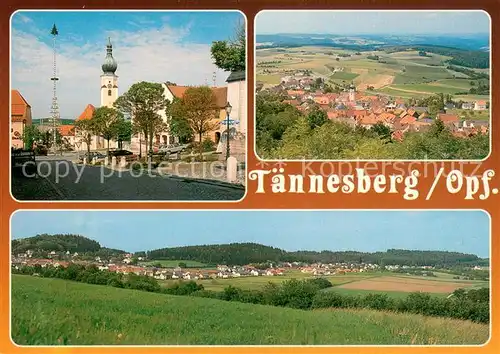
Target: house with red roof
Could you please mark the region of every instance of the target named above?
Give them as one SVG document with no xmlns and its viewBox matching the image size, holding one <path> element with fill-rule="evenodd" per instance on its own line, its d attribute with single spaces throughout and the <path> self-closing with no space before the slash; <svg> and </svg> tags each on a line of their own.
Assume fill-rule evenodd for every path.
<svg viewBox="0 0 500 354">
<path fill-rule="evenodd" d="M 474 110 L 487 110 L 487 102 L 484 100 L 478 100 L 480 101 L 476 101 L 474 105 Z"/>
<path fill-rule="evenodd" d="M 455 114 L 453 114 L 439 113 L 436 118 L 437 119 L 441 120 L 445 125 L 449 125 L 458 124 L 460 120 L 459 116 Z"/>
<path fill-rule="evenodd" d="M 23 138 L 25 127 L 32 125 L 32 116 L 31 107 L 27 101 L 18 90 L 13 89 L 11 92 L 11 113 L 10 111 L 11 119 L 11 146 L 14 148 L 24 148 Z"/>
</svg>

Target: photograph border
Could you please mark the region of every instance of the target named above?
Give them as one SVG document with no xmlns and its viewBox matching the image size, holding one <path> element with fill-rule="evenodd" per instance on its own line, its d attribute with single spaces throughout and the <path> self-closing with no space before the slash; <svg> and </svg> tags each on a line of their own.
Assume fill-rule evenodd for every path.
<svg viewBox="0 0 500 354">
<path fill-rule="evenodd" d="M 475 348 L 488 346 L 493 336 L 492 285 L 493 285 L 492 276 L 492 230 L 492 218 L 490 213 L 485 209 L 478 208 L 464 209 L 433 208 L 423 209 L 413 209 L 409 208 L 401 209 L 170 209 L 92 209 L 57 209 L 18 209 L 13 211 L 9 218 L 9 246 L 8 250 L 9 254 L 9 290 L 8 294 L 9 308 L 9 340 L 15 347 L 22 348 L 164 348 L 229 348 L 233 347 L 238 348 L 371 348 L 464 348 Z M 364 345 L 66 345 L 20 345 L 14 342 L 12 338 L 12 223 L 12 217 L 19 212 L 69 212 L 143 212 L 158 211 L 167 213 L 174 212 L 212 212 L 216 213 L 233 212 L 247 213 L 258 212 L 348 212 L 354 213 L 359 212 L 433 212 L 446 211 L 460 213 L 478 211 L 482 212 L 488 216 L 489 222 L 489 259 L 490 263 L 489 270 L 489 295 L 490 299 L 489 304 L 489 336 L 487 341 L 482 344 L 471 345 L 467 344 L 451 345 L 447 344 L 441 345 L 372 345 L 368 344 Z"/>
<path fill-rule="evenodd" d="M 112 9 L 103 8 L 99 9 L 17 9 L 11 13 L 9 20 L 9 118 L 9 193 L 11 198 L 16 202 L 24 204 L 35 203 L 51 203 L 55 202 L 62 203 L 76 203 L 80 202 L 99 203 L 238 203 L 244 200 L 248 193 L 248 156 L 250 152 L 249 147 L 249 106 L 248 102 L 249 94 L 249 77 L 248 73 L 249 59 L 248 57 L 249 53 L 248 17 L 244 11 L 237 8 L 231 9 L 166 9 Z M 246 108 L 247 111 L 245 145 L 245 177 L 244 193 L 241 199 L 235 200 L 84 200 L 66 200 L 62 199 L 38 200 L 23 200 L 15 198 L 12 192 L 12 158 L 10 150 L 11 146 L 11 135 L 12 123 L 11 119 L 12 113 L 12 46 L 12 21 L 15 14 L 24 12 L 70 12 L 74 13 L 91 12 L 124 12 L 133 13 L 156 12 L 162 13 L 177 12 L 208 12 L 212 13 L 229 12 L 233 12 L 240 13 L 243 17 L 245 24 L 246 46 L 245 50 L 246 60 L 245 67 L 246 97 L 247 101 Z M 47 179 L 53 189 L 54 187 L 53 182 Z M 234 188 L 229 186 L 223 188 Z"/>
<path fill-rule="evenodd" d="M 334 9 L 330 8 L 322 9 L 303 9 L 295 8 L 293 9 L 286 8 L 282 9 L 263 9 L 256 13 L 254 17 L 253 45 L 254 65 L 254 85 L 253 89 L 254 101 L 253 113 L 254 133 L 254 142 L 253 151 L 256 158 L 262 162 L 275 162 L 279 161 L 286 162 L 347 162 L 351 163 L 356 162 L 417 162 L 425 163 L 432 162 L 485 162 L 491 155 L 493 150 L 492 145 L 492 137 L 493 87 L 493 79 L 492 75 L 493 71 L 493 43 L 492 39 L 493 33 L 493 23 L 492 18 L 489 12 L 483 9 L 434 9 L 430 8 L 426 9 L 421 8 L 415 9 L 370 9 L 366 8 L 340 9 Z M 483 12 L 489 17 L 489 56 L 490 90 L 489 99 L 490 103 L 489 110 L 489 152 L 487 156 L 481 160 L 469 159 L 470 160 L 452 159 L 447 160 L 439 159 L 418 160 L 414 159 L 320 159 L 264 159 L 259 156 L 257 152 L 256 107 L 255 103 L 257 95 L 256 89 L 257 83 L 257 51 L 256 46 L 257 40 L 257 20 L 259 15 L 266 12 L 272 13 L 293 12 L 311 12 L 315 13 L 322 12 L 340 13 L 345 12 L 436 12 L 440 13 L 445 12 Z"/>
</svg>

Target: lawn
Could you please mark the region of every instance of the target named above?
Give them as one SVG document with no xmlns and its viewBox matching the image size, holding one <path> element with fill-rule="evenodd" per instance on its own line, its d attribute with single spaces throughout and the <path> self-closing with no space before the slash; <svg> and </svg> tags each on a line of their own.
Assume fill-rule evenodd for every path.
<svg viewBox="0 0 500 354">
<path fill-rule="evenodd" d="M 343 345 L 370 344 L 374 345 L 395 344 L 435 345 L 484 344 L 489 338 L 489 326 L 466 321 L 364 310 L 327 310 L 306 311 L 201 298 L 174 296 L 79 283 L 61 280 L 12 275 L 12 340 L 19 345 L 287 345 L 305 345 L 324 344 Z"/>
</svg>

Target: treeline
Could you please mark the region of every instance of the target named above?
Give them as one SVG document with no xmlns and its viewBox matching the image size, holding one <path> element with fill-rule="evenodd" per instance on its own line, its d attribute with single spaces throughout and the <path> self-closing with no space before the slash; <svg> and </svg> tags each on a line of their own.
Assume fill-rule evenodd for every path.
<svg viewBox="0 0 500 354">
<path fill-rule="evenodd" d="M 418 314 L 429 316 L 449 317 L 483 323 L 489 323 L 489 289 L 485 288 L 466 291 L 460 288 L 449 298 L 437 298 L 425 293 L 410 293 L 406 298 L 394 299 L 385 294 L 368 294 L 364 296 L 342 295 L 334 291 L 327 291 L 333 285 L 325 278 L 315 278 L 300 280 L 293 279 L 284 281 L 279 284 L 269 283 L 261 290 L 245 290 L 231 286 L 227 287 L 221 292 L 204 290 L 204 286 L 193 281 L 179 282 L 169 287 L 161 287 L 154 278 L 132 274 L 126 275 L 99 270 L 95 267 L 72 265 L 66 268 L 23 267 L 13 273 L 63 279 L 92 284 L 112 286 L 119 288 L 133 289 L 179 296 L 193 296 L 248 303 L 307 310 L 326 308 L 337 308 L 354 309 L 359 308 Z"/>
<path fill-rule="evenodd" d="M 472 265 L 482 262 L 480 258 L 475 255 L 455 252 L 406 250 L 390 249 L 385 252 L 376 252 L 372 253 L 351 251 L 298 251 L 290 252 L 277 248 L 254 243 L 234 243 L 230 244 L 204 245 L 157 249 L 145 253 L 148 259 L 153 260 L 189 260 L 212 264 L 240 265 L 273 262 L 293 262 L 314 263 L 318 262 L 325 263 L 339 263 L 348 262 L 377 264 L 381 266 L 395 264 L 410 266 L 430 266 L 449 267 L 459 265 Z"/>
<path fill-rule="evenodd" d="M 82 255 L 88 255 L 106 257 L 110 257 L 114 255 L 124 254 L 126 252 L 122 250 L 103 247 L 96 241 L 80 235 L 72 234 L 40 234 L 32 237 L 12 240 L 11 244 L 12 250 L 12 254 L 17 255 L 28 251 L 32 251 L 34 257 L 43 256 L 53 251 L 57 252 L 57 253 L 69 251 L 71 253 L 78 253 Z"/>
<path fill-rule="evenodd" d="M 461 67 L 453 66 L 454 65 L 451 65 L 447 66 L 448 71 L 449 70 L 458 72 L 462 73 L 466 75 L 470 78 L 472 79 L 483 80 L 481 79 L 489 80 L 490 76 L 486 73 L 481 72 L 477 72 L 473 70 Z"/>
<path fill-rule="evenodd" d="M 36 251 L 44 251 L 49 252 L 53 251 L 60 252 L 66 251 L 82 253 L 87 252 L 96 252 L 101 249 L 101 245 L 96 241 L 80 235 L 70 234 L 56 234 L 52 235 L 46 234 L 40 234 L 33 237 L 12 240 L 12 253 L 14 254 L 23 253 L 29 250 Z"/>
<path fill-rule="evenodd" d="M 425 132 L 407 132 L 401 139 L 392 139 L 392 129 L 380 123 L 369 129 L 361 126 L 339 121 L 327 119 L 323 110 L 322 118 L 318 120 L 318 109 L 313 109 L 304 114 L 296 108 L 283 102 L 284 98 L 278 94 L 262 91 L 256 95 L 256 142 L 257 152 L 260 157 L 265 159 L 324 160 L 384 159 L 397 160 L 479 160 L 485 158 L 489 153 L 490 147 L 488 134 L 477 134 L 466 137 L 457 137 L 440 120 L 436 120 Z M 440 96 L 431 108 L 435 110 L 443 104 Z"/>
<path fill-rule="evenodd" d="M 467 50 L 443 46 L 425 45 L 404 45 L 400 46 L 393 46 L 380 48 L 387 53 L 409 50 L 409 49 L 421 52 L 433 53 L 436 54 L 451 57 L 447 62 L 452 65 L 483 69 L 484 68 L 489 68 L 490 64 L 490 56 L 488 52 L 476 50 Z"/>
</svg>

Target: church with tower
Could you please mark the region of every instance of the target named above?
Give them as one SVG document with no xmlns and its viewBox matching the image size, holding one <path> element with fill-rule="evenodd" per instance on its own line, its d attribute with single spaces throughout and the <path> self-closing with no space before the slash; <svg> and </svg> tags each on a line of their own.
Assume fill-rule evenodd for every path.
<svg viewBox="0 0 500 354">
<path fill-rule="evenodd" d="M 118 76 L 115 74 L 118 66 L 116 60 L 113 58 L 112 51 L 113 50 L 110 38 L 108 38 L 107 51 L 105 59 L 102 65 L 101 86 L 101 106 L 112 107 L 114 103 L 118 97 Z"/>
<path fill-rule="evenodd" d="M 100 77 L 100 81 L 101 85 L 100 90 L 100 107 L 106 106 L 111 108 L 118 97 L 118 77 L 116 73 L 118 66 L 117 62 L 113 56 L 113 49 L 111 40 L 109 37 L 106 49 L 106 56 L 102 65 L 102 73 Z M 106 142 L 101 136 L 93 136 L 90 148 L 92 150 L 102 149 L 106 148 Z M 84 110 L 76 120 L 91 119 L 96 108 L 92 104 L 88 104 Z M 85 151 L 87 150 L 87 144 L 78 138 L 78 131 L 75 131 L 76 138 L 75 141 L 75 146 L 76 150 Z M 110 148 L 117 148 L 117 142 L 112 140 L 110 143 Z"/>
</svg>

